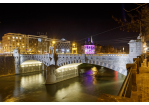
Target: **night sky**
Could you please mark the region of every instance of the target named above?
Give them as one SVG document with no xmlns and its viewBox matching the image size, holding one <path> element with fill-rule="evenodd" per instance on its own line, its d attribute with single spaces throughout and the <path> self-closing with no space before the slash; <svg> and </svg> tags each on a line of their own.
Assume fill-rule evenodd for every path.
<svg viewBox="0 0 149 105">
<path fill-rule="evenodd" d="M 71 41 L 80 40 L 79 42 L 83 42 L 86 40 L 81 40 L 89 36 L 101 33 L 103 34 L 101 34 L 93 37 L 94 42 L 98 43 L 102 45 L 112 45 L 116 47 L 123 46 L 127 46 L 128 48 L 128 44 L 127 44 L 130 39 L 136 39 L 136 37 L 140 34 L 138 33 L 129 32 L 125 31 L 122 31 L 118 28 L 114 30 L 103 33 L 101 32 L 103 32 L 117 27 L 121 25 L 119 24 L 112 19 L 112 15 L 120 19 L 124 19 L 127 15 L 127 14 L 123 9 L 124 7 L 127 11 L 134 8 L 138 6 L 135 4 L 107 3 L 84 3 L 79 3 L 81 4 L 75 3 L 68 3 L 66 4 L 62 3 L 58 4 L 48 3 L 32 3 L 28 4 L 26 3 L 18 4 L 20 3 L 5 4 L 1 3 L 0 6 L 0 22 L 1 20 L 0 27 L 0 40 L 2 39 L 1 37 L 6 33 L 10 32 L 17 33 L 28 34 L 37 35 L 37 32 L 44 33 L 48 32 L 47 33 L 49 38 L 57 38 L 59 39 L 64 38 Z M 120 38 L 123 38 L 120 42 Z M 117 41 L 119 42 L 114 42 Z"/>
</svg>

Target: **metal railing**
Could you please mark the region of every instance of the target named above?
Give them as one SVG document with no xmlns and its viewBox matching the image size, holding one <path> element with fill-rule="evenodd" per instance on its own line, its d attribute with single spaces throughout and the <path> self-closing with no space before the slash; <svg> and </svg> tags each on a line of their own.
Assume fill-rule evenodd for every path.
<svg viewBox="0 0 149 105">
<path fill-rule="evenodd" d="M 125 79 L 120 90 L 118 94 L 118 96 L 122 97 L 126 97 L 130 98 L 131 94 L 132 84 L 132 68 L 128 68 L 128 70 L 127 68 L 128 74 Z"/>
</svg>

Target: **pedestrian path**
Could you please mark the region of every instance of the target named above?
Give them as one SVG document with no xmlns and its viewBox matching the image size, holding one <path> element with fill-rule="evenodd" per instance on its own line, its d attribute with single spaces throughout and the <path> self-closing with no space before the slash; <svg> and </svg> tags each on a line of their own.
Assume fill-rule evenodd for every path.
<svg viewBox="0 0 149 105">
<path fill-rule="evenodd" d="M 136 74 L 136 79 L 137 91 L 132 91 L 131 96 L 131 98 L 135 99 L 136 102 L 149 102 L 149 67 L 147 67 L 147 62 L 146 64 L 147 60 L 145 59 L 141 65 L 141 67 L 139 69 L 139 74 Z M 149 66 L 149 61 L 148 64 Z"/>
</svg>

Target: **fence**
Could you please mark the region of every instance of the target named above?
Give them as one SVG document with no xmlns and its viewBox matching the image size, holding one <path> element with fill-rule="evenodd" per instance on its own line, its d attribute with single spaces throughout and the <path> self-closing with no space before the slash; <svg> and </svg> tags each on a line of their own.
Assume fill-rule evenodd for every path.
<svg viewBox="0 0 149 105">
<path fill-rule="evenodd" d="M 132 86 L 132 68 L 129 68 L 127 69 L 128 73 L 125 79 L 119 92 L 118 96 L 122 97 L 126 97 L 130 98 L 131 94 Z"/>
</svg>

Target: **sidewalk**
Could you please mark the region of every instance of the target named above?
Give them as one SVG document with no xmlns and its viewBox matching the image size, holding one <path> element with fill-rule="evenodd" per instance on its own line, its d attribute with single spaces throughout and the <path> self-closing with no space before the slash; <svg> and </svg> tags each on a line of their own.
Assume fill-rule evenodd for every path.
<svg viewBox="0 0 149 105">
<path fill-rule="evenodd" d="M 136 76 L 137 91 L 135 92 L 136 91 L 132 91 L 131 96 L 131 98 L 135 99 L 136 102 L 149 102 L 149 67 L 147 67 L 146 62 L 146 60 L 144 60 L 143 63 L 142 63 L 140 68 L 139 69 L 139 74 L 136 75 Z"/>
</svg>

